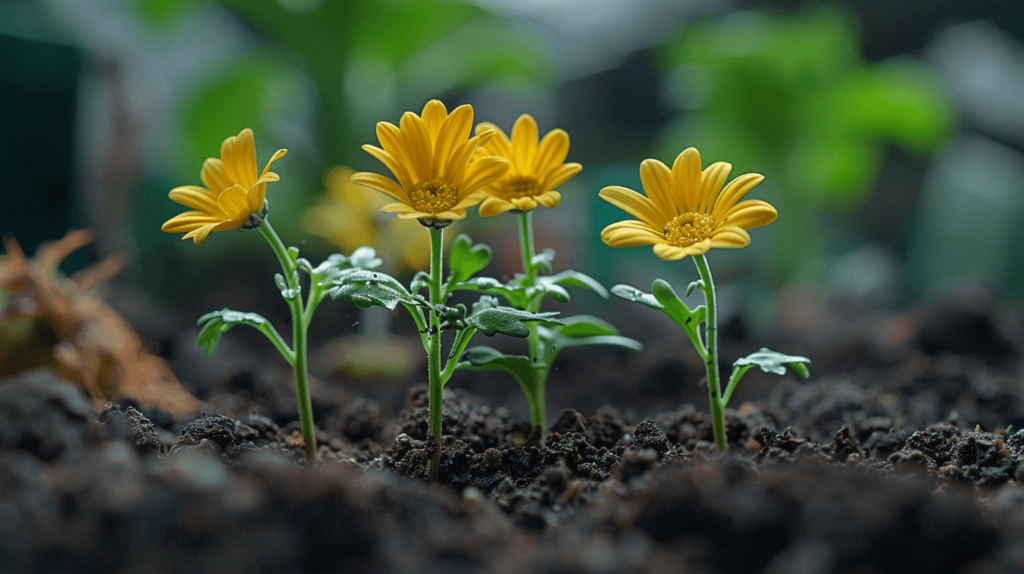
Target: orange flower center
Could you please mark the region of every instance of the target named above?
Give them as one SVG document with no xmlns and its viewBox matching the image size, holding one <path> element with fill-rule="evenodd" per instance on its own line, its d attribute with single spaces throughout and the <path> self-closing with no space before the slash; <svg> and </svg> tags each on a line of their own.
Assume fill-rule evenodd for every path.
<svg viewBox="0 0 1024 574">
<path fill-rule="evenodd" d="M 409 194 L 410 202 L 415 209 L 422 212 L 435 214 L 450 210 L 458 201 L 458 188 L 446 180 L 438 179 L 433 179 L 416 183 Z"/>
<path fill-rule="evenodd" d="M 538 181 L 535 178 L 527 176 L 518 176 L 510 179 L 504 186 L 504 193 L 508 199 L 513 199 L 525 197 L 533 197 L 539 195 L 541 191 Z"/>
<path fill-rule="evenodd" d="M 688 247 L 709 238 L 714 229 L 714 219 L 710 216 L 705 214 L 688 212 L 675 217 L 664 226 L 663 231 L 666 238 L 671 244 L 681 247 Z"/>
</svg>

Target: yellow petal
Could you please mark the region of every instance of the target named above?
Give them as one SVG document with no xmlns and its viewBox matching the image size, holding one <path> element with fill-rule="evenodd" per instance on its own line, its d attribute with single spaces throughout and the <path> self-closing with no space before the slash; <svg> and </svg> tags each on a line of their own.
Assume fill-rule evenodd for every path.
<svg viewBox="0 0 1024 574">
<path fill-rule="evenodd" d="M 561 202 L 561 194 L 557 191 L 552 190 L 543 193 L 535 197 L 537 203 L 548 208 L 556 207 Z"/>
<path fill-rule="evenodd" d="M 467 166 L 463 186 L 459 190 L 459 194 L 460 198 L 468 196 L 482 187 L 500 179 L 508 170 L 509 166 L 509 162 L 505 159 L 494 156 L 489 156 L 473 162 Z"/>
<path fill-rule="evenodd" d="M 363 144 L 362 149 L 371 155 L 383 164 L 395 177 L 403 188 L 407 189 L 413 187 L 413 181 L 406 169 L 405 166 L 389 153 L 384 150 L 368 144 Z"/>
<path fill-rule="evenodd" d="M 538 127 L 533 117 L 528 114 L 523 114 L 516 121 L 512 130 L 512 157 L 510 171 L 516 174 L 526 174 L 532 168 L 538 145 Z"/>
<path fill-rule="evenodd" d="M 487 151 L 491 152 L 491 154 L 511 160 L 512 157 L 511 144 L 510 140 L 503 130 L 494 124 L 487 122 L 482 122 L 476 126 L 475 132 L 477 136 L 485 132 L 490 131 L 494 132 L 492 138 L 485 146 Z"/>
<path fill-rule="evenodd" d="M 385 205 L 381 207 L 380 211 L 387 213 L 421 213 L 408 204 L 399 202 L 393 202 Z"/>
<path fill-rule="evenodd" d="M 439 100 L 434 99 L 427 102 L 424 107 L 421 116 L 425 126 L 431 142 L 435 142 L 437 138 L 442 125 L 448 115 L 445 105 Z"/>
<path fill-rule="evenodd" d="M 759 174 L 752 173 L 739 176 L 730 182 L 720 194 L 716 202 L 712 211 L 712 217 L 717 221 L 721 221 L 725 216 L 744 196 L 765 178 Z"/>
<path fill-rule="evenodd" d="M 257 178 L 256 152 L 253 133 L 251 129 L 245 128 L 237 136 L 226 138 L 221 147 L 221 158 L 226 172 L 231 179 L 233 183 L 241 184 L 243 188 L 248 189 L 253 186 Z"/>
<path fill-rule="evenodd" d="M 216 196 L 206 188 L 195 186 L 181 186 L 170 190 L 169 195 L 170 199 L 184 206 L 212 215 L 221 215 L 221 211 L 217 203 Z"/>
<path fill-rule="evenodd" d="M 656 229 L 662 229 L 667 222 L 667 218 L 659 212 L 648 198 L 630 189 L 618 186 L 610 186 L 602 189 L 599 194 L 601 198 L 643 221 Z"/>
<path fill-rule="evenodd" d="M 654 244 L 653 250 L 654 254 L 661 259 L 667 261 L 677 261 L 685 258 L 688 254 L 685 248 L 663 243 Z"/>
<path fill-rule="evenodd" d="M 350 181 L 364 187 L 381 192 L 403 203 L 409 203 L 408 197 L 405 191 L 396 183 L 390 179 L 379 174 L 368 172 L 360 172 L 350 176 Z"/>
<path fill-rule="evenodd" d="M 178 215 L 169 220 L 162 225 L 161 229 L 166 232 L 175 233 L 187 232 L 206 225 L 216 224 L 225 221 L 223 217 L 211 215 L 200 211 L 189 211 Z"/>
<path fill-rule="evenodd" d="M 235 183 L 227 173 L 221 160 L 216 158 L 210 158 L 204 161 L 201 172 L 201 180 L 206 188 L 216 195 L 218 195 L 224 190 L 231 186 Z"/>
<path fill-rule="evenodd" d="M 400 123 L 400 129 L 414 174 L 418 181 L 425 181 L 433 178 L 432 169 L 432 143 L 427 130 L 422 120 L 412 112 L 406 112 L 402 117 Z"/>
<path fill-rule="evenodd" d="M 458 146 L 467 141 L 472 130 L 473 114 L 473 108 L 468 105 L 462 105 L 455 109 L 444 121 L 440 128 L 434 147 L 433 168 L 436 176 L 442 178 L 446 176 L 447 164 L 452 154 L 457 150 Z"/>
<path fill-rule="evenodd" d="M 377 136 L 383 150 L 387 152 L 402 168 L 403 174 L 406 179 L 405 182 L 399 174 L 395 174 L 404 187 L 409 187 L 418 180 L 415 179 L 415 172 L 406 149 L 405 143 L 399 128 L 387 122 L 378 122 L 376 129 Z"/>
<path fill-rule="evenodd" d="M 602 241 L 612 247 L 631 247 L 656 244 L 665 241 L 664 235 L 643 222 L 631 220 L 614 223 L 606 227 L 601 233 Z"/>
<path fill-rule="evenodd" d="M 537 205 L 537 201 L 532 197 L 519 197 L 510 199 L 510 201 L 515 207 L 517 209 L 521 211 L 529 211 L 534 209 Z"/>
<path fill-rule="evenodd" d="M 429 217 L 433 219 L 444 220 L 450 220 L 457 221 L 465 219 L 468 214 L 464 211 L 456 211 L 454 209 L 436 214 L 433 214 Z"/>
<path fill-rule="evenodd" d="M 269 172 L 272 164 L 279 159 L 283 158 L 287 153 L 287 149 L 279 149 L 271 158 L 266 165 L 261 173 L 261 177 L 265 175 Z"/>
<path fill-rule="evenodd" d="M 463 198 L 453 206 L 450 210 L 456 212 L 464 212 L 465 210 L 477 205 L 487 197 L 486 195 L 478 192 Z"/>
<path fill-rule="evenodd" d="M 676 157 L 672 170 L 674 188 L 673 199 L 680 213 L 695 212 L 699 204 L 702 178 L 700 153 L 694 148 L 688 148 Z"/>
<path fill-rule="evenodd" d="M 218 204 L 228 220 L 243 221 L 253 212 L 249 210 L 248 201 L 248 190 L 244 188 L 240 185 L 236 184 L 222 192 L 218 198 Z"/>
<path fill-rule="evenodd" d="M 711 247 L 716 248 L 743 248 L 750 244 L 751 239 L 748 233 L 743 229 L 737 226 L 729 226 L 720 228 L 715 230 L 711 237 Z"/>
<path fill-rule="evenodd" d="M 555 129 L 544 136 L 539 145 L 535 159 L 532 168 L 532 173 L 538 175 L 543 175 L 556 168 L 563 163 L 568 154 L 569 146 L 569 135 L 563 130 L 559 129 Z"/>
<path fill-rule="evenodd" d="M 182 240 L 193 239 L 196 244 L 202 244 L 206 239 L 210 232 L 214 230 L 217 224 L 211 224 L 200 227 L 191 231 L 181 238 Z"/>
<path fill-rule="evenodd" d="M 257 181 L 255 185 L 248 191 L 247 198 L 249 213 L 255 213 L 263 210 L 266 193 L 266 184 L 270 182 L 275 182 L 281 179 L 275 172 L 265 172 Z"/>
<path fill-rule="evenodd" d="M 718 196 L 732 168 L 731 164 L 724 162 L 716 162 L 703 171 L 702 180 L 701 198 L 697 208 L 699 213 L 710 214 Z"/>
<path fill-rule="evenodd" d="M 720 225 L 727 226 L 734 226 L 748 230 L 763 226 L 772 223 L 777 217 L 777 210 L 771 205 L 761 200 L 746 200 L 736 205 L 726 213 L 725 217 L 721 220 Z"/>
<path fill-rule="evenodd" d="M 479 205 L 479 214 L 483 217 L 490 217 L 502 214 L 516 208 L 510 201 L 494 197 L 488 197 Z"/>
<path fill-rule="evenodd" d="M 548 173 L 544 179 L 540 184 L 540 189 L 547 191 L 553 190 L 561 185 L 571 179 L 582 170 L 582 166 L 577 163 L 567 163 L 560 166 L 554 170 Z"/>
<path fill-rule="evenodd" d="M 664 215 L 667 220 L 679 215 L 674 198 L 672 171 L 663 163 L 655 159 L 647 159 L 640 164 L 640 175 L 642 184 L 646 194 L 658 211 Z"/>
</svg>

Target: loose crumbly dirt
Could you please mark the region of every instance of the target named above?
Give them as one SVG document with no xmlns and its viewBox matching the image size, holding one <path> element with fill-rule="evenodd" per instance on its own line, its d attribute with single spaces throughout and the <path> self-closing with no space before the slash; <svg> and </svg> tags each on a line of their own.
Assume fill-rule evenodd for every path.
<svg viewBox="0 0 1024 574">
<path fill-rule="evenodd" d="M 313 385 L 320 462 L 307 469 L 286 373 L 243 348 L 201 376 L 181 376 L 187 387 L 216 411 L 180 418 L 124 400 L 97 414 L 81 389 L 47 371 L 26 372 L 0 382 L 0 572 L 494 572 L 899 573 L 979 573 L 1024 572 L 1024 380 L 1020 353 L 1023 330 L 1016 314 L 977 300 L 922 308 L 893 316 L 837 304 L 822 305 L 813 325 L 786 325 L 770 340 L 750 340 L 736 324 L 723 338 L 724 362 L 761 344 L 813 357 L 812 379 L 752 377 L 726 414 L 730 453 L 715 454 L 705 398 L 692 364 L 654 346 L 645 357 L 581 349 L 559 367 L 551 388 L 563 405 L 573 385 L 580 407 L 556 413 L 544 435 L 508 410 L 453 386 L 445 392 L 441 484 L 430 484 L 426 464 L 435 445 L 427 436 L 427 388 L 415 384 L 400 403 L 322 380 Z M 590 406 L 611 386 L 631 396 L 617 406 Z M 676 407 L 665 407 L 673 374 L 678 381 Z M 193 365 L 187 354 L 172 358 L 172 366 Z"/>
</svg>

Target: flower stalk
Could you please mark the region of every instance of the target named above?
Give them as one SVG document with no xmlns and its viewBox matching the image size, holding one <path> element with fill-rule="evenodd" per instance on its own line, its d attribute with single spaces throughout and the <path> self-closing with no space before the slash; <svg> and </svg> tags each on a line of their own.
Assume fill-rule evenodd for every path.
<svg viewBox="0 0 1024 574">
<path fill-rule="evenodd" d="M 292 258 L 267 218 L 264 218 L 258 229 L 273 250 L 281 266 L 287 287 L 283 292 L 291 313 L 293 330 L 291 356 L 282 353 L 292 366 L 294 375 L 298 404 L 299 415 L 304 443 L 305 457 L 310 464 L 316 461 L 316 444 L 311 401 L 308 384 L 307 345 L 308 321 L 315 306 L 313 295 L 314 291 L 311 287 L 309 317 L 305 311 L 301 295 L 297 263 Z"/>
<path fill-rule="evenodd" d="M 436 482 L 439 476 L 442 433 L 443 382 L 441 376 L 441 320 L 435 307 L 444 304 L 445 298 L 442 292 L 443 247 L 443 227 L 429 226 L 431 244 L 430 275 L 428 285 L 428 294 L 430 303 L 435 309 L 428 314 L 430 323 L 427 335 L 429 339 L 428 362 L 430 433 L 437 443 L 432 457 L 430 469 L 431 479 Z"/>
<path fill-rule="evenodd" d="M 705 298 L 706 316 L 704 334 L 705 350 L 703 357 L 706 371 L 715 445 L 718 452 L 726 452 L 728 447 L 725 435 L 724 414 L 724 404 L 721 388 L 718 359 L 717 306 L 713 281 L 705 255 L 693 256 L 693 258 L 701 278 L 700 286 Z"/>
</svg>

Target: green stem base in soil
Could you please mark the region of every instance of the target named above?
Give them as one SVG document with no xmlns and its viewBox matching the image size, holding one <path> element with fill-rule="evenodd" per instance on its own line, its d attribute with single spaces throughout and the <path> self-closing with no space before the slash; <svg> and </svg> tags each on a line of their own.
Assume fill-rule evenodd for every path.
<svg viewBox="0 0 1024 574">
<path fill-rule="evenodd" d="M 291 312 L 293 332 L 292 343 L 292 365 L 294 374 L 300 420 L 304 442 L 306 458 L 311 467 L 316 459 L 316 444 L 311 401 L 308 384 L 307 337 L 308 327 L 301 297 L 301 286 L 299 281 L 298 268 L 278 235 L 266 217 L 258 228 L 260 232 L 270 245 L 279 261 L 288 287 L 287 293 L 283 293 Z"/>
<path fill-rule="evenodd" d="M 706 354 L 704 358 L 707 377 L 709 398 L 713 425 L 714 440 L 718 452 L 726 452 L 728 448 L 725 436 L 724 419 L 724 409 L 721 391 L 717 344 L 717 311 L 713 280 L 704 254 L 693 257 L 702 281 L 701 288 L 705 296 L 706 308 L 705 338 Z"/>
</svg>

